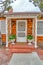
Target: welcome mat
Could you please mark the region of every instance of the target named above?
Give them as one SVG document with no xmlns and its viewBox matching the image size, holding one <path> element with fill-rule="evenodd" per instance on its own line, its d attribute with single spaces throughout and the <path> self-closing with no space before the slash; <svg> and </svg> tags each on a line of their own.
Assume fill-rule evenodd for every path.
<svg viewBox="0 0 43 65">
<path fill-rule="evenodd" d="M 14 53 L 8 65 L 43 65 L 43 61 L 42 63 L 39 57 L 36 52 L 31 52 L 33 53 Z"/>
</svg>

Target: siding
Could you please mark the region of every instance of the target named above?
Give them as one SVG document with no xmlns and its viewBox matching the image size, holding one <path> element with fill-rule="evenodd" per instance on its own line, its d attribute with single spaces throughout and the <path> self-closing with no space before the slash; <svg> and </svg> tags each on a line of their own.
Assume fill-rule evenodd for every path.
<svg viewBox="0 0 43 65">
<path fill-rule="evenodd" d="M 16 20 L 12 20 L 11 23 L 11 34 L 16 34 Z"/>
<path fill-rule="evenodd" d="M 27 22 L 27 35 L 31 35 L 32 33 L 32 22 L 33 24 L 32 19 L 28 19 Z"/>
<path fill-rule="evenodd" d="M 16 20 L 27 20 L 27 35 L 33 34 L 32 33 L 32 27 L 33 21 L 32 23 L 33 19 L 29 18 L 19 18 L 21 19 L 17 18 L 15 19 L 11 19 L 11 34 L 16 34 Z M 43 42 L 43 36 L 37 36 L 37 42 Z M 6 34 L 2 34 L 2 42 L 6 42 Z M 8 22 L 8 35 L 10 32 L 10 22 Z M 0 18 L 0 20 L 5 20 L 4 16 L 3 18 Z M 43 20 L 43 18 L 39 19 L 37 20 Z M 10 21 L 9 19 L 8 21 Z"/>
<path fill-rule="evenodd" d="M 6 34 L 2 34 L 2 42 L 6 42 Z"/>
<path fill-rule="evenodd" d="M 5 20 L 7 18 L 4 17 L 0 17 L 0 20 Z"/>
<path fill-rule="evenodd" d="M 37 36 L 37 42 L 43 42 L 43 36 Z"/>
</svg>

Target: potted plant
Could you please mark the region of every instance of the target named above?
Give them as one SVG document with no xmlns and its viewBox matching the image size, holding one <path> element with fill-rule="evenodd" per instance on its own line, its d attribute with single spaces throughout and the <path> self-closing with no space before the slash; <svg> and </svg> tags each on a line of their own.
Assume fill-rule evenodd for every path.
<svg viewBox="0 0 43 65">
<path fill-rule="evenodd" d="M 9 37 L 9 41 L 10 40 L 12 44 L 14 44 L 16 37 L 16 35 L 10 35 Z"/>
<path fill-rule="evenodd" d="M 31 43 L 33 40 L 33 36 L 32 35 L 28 35 L 27 37 L 28 41 L 28 44 L 31 45 Z"/>
</svg>

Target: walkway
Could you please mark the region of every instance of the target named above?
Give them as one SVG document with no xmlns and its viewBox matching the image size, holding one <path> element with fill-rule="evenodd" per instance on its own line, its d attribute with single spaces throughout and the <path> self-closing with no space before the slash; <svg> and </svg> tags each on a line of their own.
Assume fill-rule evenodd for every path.
<svg viewBox="0 0 43 65">
<path fill-rule="evenodd" d="M 40 59 L 37 53 L 35 52 L 31 52 L 33 53 L 14 53 L 8 65 L 15 65 L 13 64 L 18 65 L 43 65 L 43 63 Z"/>
</svg>

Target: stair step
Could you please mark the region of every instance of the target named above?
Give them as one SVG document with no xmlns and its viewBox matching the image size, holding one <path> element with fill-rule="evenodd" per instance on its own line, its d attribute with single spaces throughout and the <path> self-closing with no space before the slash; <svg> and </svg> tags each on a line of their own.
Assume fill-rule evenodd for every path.
<svg viewBox="0 0 43 65">
<path fill-rule="evenodd" d="M 35 49 L 33 45 L 14 45 L 10 44 L 9 47 L 10 51 L 13 53 L 30 53 L 34 51 L 35 51 Z"/>
<path fill-rule="evenodd" d="M 11 53 L 31 53 L 33 51 L 30 49 L 10 49 Z"/>
<path fill-rule="evenodd" d="M 34 46 L 28 46 L 24 45 L 26 46 L 18 45 L 10 45 L 10 47 L 8 48 L 13 49 L 34 49 Z"/>
</svg>

